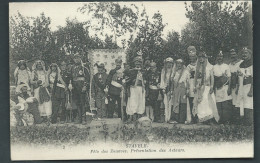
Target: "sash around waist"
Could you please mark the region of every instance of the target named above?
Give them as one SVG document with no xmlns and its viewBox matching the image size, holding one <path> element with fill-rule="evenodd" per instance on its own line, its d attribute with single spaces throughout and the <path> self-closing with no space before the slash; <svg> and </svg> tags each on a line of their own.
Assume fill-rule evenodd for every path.
<svg viewBox="0 0 260 163">
<path fill-rule="evenodd" d="M 113 80 L 112 79 L 111 85 L 112 85 L 118 88 L 121 88 L 123 86 L 121 84 Z"/>
<path fill-rule="evenodd" d="M 65 86 L 63 84 L 57 83 L 57 86 L 65 89 Z"/>
<path fill-rule="evenodd" d="M 149 85 L 149 88 L 154 90 L 158 90 L 158 87 L 153 85 Z"/>
<path fill-rule="evenodd" d="M 85 81 L 85 78 L 83 77 L 78 77 L 74 79 L 72 80 L 74 81 Z"/>
</svg>

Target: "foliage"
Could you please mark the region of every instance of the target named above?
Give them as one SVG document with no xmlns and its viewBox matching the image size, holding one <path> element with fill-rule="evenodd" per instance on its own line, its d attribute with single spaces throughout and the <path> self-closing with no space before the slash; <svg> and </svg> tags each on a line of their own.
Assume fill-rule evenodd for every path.
<svg viewBox="0 0 260 163">
<path fill-rule="evenodd" d="M 187 57 L 188 57 L 186 52 L 184 50 L 183 52 L 183 47 L 181 43 L 181 37 L 179 33 L 175 31 L 172 31 L 168 33 L 166 40 L 164 44 L 164 48 L 165 58 L 170 57 L 175 58 L 173 59 L 181 58 L 185 60 L 186 61 L 188 61 Z"/>
<path fill-rule="evenodd" d="M 114 43 L 118 43 L 118 38 L 122 36 L 126 35 L 126 33 L 130 34 L 130 35 L 137 29 L 139 9 L 136 5 L 132 4 L 129 6 L 124 5 L 124 6 L 120 5 L 116 2 L 96 2 L 92 3 L 88 3 L 79 8 L 79 11 L 84 14 L 87 12 L 88 15 L 91 15 L 92 20 L 90 23 L 93 29 L 97 32 L 102 36 L 109 35 L 107 34 L 114 33 L 111 37 L 112 38 L 114 38 Z M 105 36 L 109 38 L 111 36 Z M 109 32 L 104 32 L 104 31 L 108 31 Z"/>
<path fill-rule="evenodd" d="M 189 18 L 190 22 L 182 32 L 182 39 L 183 45 L 187 47 L 192 44 L 197 45 L 198 48 L 204 50 L 210 56 L 214 59 L 216 54 L 221 50 L 224 52 L 226 52 L 233 48 L 240 50 L 241 47 L 250 45 L 252 37 L 248 32 L 252 31 L 252 23 L 250 26 L 250 19 L 248 2 L 241 2 L 209 1 L 197 2 L 193 2 L 189 5 L 185 2 L 186 13 L 186 17 Z"/>
<path fill-rule="evenodd" d="M 52 20 L 48 17 L 45 17 L 44 13 L 37 17 L 25 17 L 19 13 L 15 16 L 10 18 L 10 56 L 12 61 L 17 61 L 23 59 L 32 62 L 37 59 L 41 59 L 45 61 L 47 65 L 51 64 L 53 62 L 57 62 L 63 59 L 71 59 L 71 55 L 73 55 L 77 53 L 81 54 L 87 58 L 87 49 L 114 49 L 119 47 L 111 40 L 113 39 L 109 36 L 106 36 L 106 38 L 103 42 L 96 34 L 93 38 L 89 36 L 89 26 L 87 22 L 80 22 L 76 19 L 71 20 L 67 18 L 65 27 L 59 27 L 57 31 L 51 32 L 49 26 Z"/>
<path fill-rule="evenodd" d="M 45 16 L 43 12 L 41 15 L 35 18 L 31 17 L 25 17 L 18 13 L 15 17 L 11 17 L 10 20 L 10 57 L 15 60 L 25 59 L 30 61 L 36 58 L 45 60 L 46 59 L 50 56 L 51 46 L 51 32 L 49 27 L 50 23 L 50 18 Z"/>
<path fill-rule="evenodd" d="M 127 60 L 130 65 L 134 64 L 130 62 L 135 57 L 138 55 L 138 52 L 142 52 L 142 55 L 145 61 L 146 59 L 152 60 L 157 63 L 158 67 L 162 67 L 163 60 L 165 57 L 164 58 L 163 44 L 162 33 L 165 26 L 165 25 L 162 20 L 162 16 L 159 12 L 154 14 L 151 21 L 149 20 L 145 10 L 144 9 L 143 14 L 145 15 L 146 19 L 142 20 L 143 24 L 138 25 L 139 31 L 137 35 L 137 36 L 130 45 L 127 51 Z"/>
<path fill-rule="evenodd" d="M 186 16 L 191 21 L 182 29 L 181 34 L 174 31 L 169 32 L 165 40 L 162 36 L 163 28 L 168 24 L 164 24 L 162 15 L 158 12 L 149 18 L 144 8 L 139 8 L 133 4 L 127 6 L 117 2 L 99 2 L 87 3 L 78 9 L 83 14 L 88 14 L 92 19 L 85 22 L 78 22 L 76 19 L 72 20 L 66 19 L 66 27 L 59 27 L 57 31 L 51 32 L 50 27 L 51 19 L 45 16 L 43 12 L 39 17 L 26 17 L 18 13 L 17 15 L 10 18 L 10 59 L 16 61 L 22 59 L 30 61 L 37 59 L 43 59 L 46 63 L 56 62 L 71 54 L 79 53 L 87 56 L 87 49 L 112 49 L 119 48 L 120 40 L 123 48 L 127 49 L 127 62 L 132 66 L 132 60 L 140 50 L 143 54 L 143 60 L 152 60 L 157 63 L 158 69 L 162 69 L 163 61 L 166 57 L 172 57 L 175 59 L 181 56 L 187 62 L 187 47 L 191 45 L 195 46 L 199 50 L 204 50 L 210 57 L 211 62 L 215 59 L 215 55 L 221 50 L 226 54 L 232 47 L 238 50 L 244 46 L 248 46 L 252 48 L 252 19 L 249 3 L 247 2 L 204 1 L 202 2 L 193 2 L 185 3 L 186 12 Z M 90 29 L 94 30 L 96 34 L 93 38 L 89 33 Z"/>
<path fill-rule="evenodd" d="M 65 27 L 59 27 L 58 31 L 53 32 L 54 44 L 55 42 L 54 50 L 55 58 L 59 60 L 64 58 L 64 55 L 71 56 L 77 53 L 78 53 L 84 56 L 87 56 L 87 51 L 88 49 L 97 48 L 103 48 L 103 43 L 100 39 L 96 38 L 91 38 L 89 35 L 89 30 L 88 32 L 89 25 L 88 27 L 86 23 L 77 22 L 79 21 L 76 19 L 70 20 L 67 18 Z"/>
</svg>

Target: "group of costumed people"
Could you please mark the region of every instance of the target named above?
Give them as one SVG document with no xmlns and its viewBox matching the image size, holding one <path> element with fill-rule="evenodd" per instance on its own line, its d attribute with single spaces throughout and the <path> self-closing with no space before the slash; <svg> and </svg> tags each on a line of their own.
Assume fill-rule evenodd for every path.
<svg viewBox="0 0 260 163">
<path fill-rule="evenodd" d="M 88 68 L 84 66 L 79 54 L 73 56 L 74 64 L 69 66 L 66 61 L 62 61 L 59 65 L 54 63 L 49 66 L 48 71 L 45 70 L 45 65 L 43 61 L 36 61 L 32 67 L 32 72 L 27 66 L 26 61 L 19 61 L 16 69 L 14 73 L 16 86 L 13 90 L 15 92 L 11 98 L 11 109 L 14 120 L 14 124 L 29 124 L 46 122 L 47 124 L 56 123 L 73 122 L 85 124 L 87 119 L 86 113 L 91 112 L 93 106 L 96 110 L 95 114 L 97 119 L 110 118 L 120 118 L 125 122 L 134 122 L 138 120 L 143 119 L 148 122 L 157 122 L 190 124 L 191 123 L 205 123 L 209 124 L 214 123 L 226 124 L 242 122 L 250 126 L 253 122 L 253 84 L 252 51 L 245 47 L 241 52 L 242 60 L 234 49 L 230 49 L 230 64 L 224 63 L 223 53 L 221 51 L 217 54 L 215 66 L 209 63 L 207 54 L 202 51 L 198 52 L 194 46 L 189 46 L 187 50 L 190 62 L 186 67 L 182 58 L 174 60 L 169 57 L 164 60 L 164 65 L 160 73 L 158 70 L 156 63 L 148 60 L 144 63 L 142 55 L 138 54 L 133 60 L 134 66 L 132 67 L 126 64 L 122 67 L 123 64 L 120 58 L 115 60 L 115 68 L 107 72 L 103 63 L 95 64 L 98 71 L 92 78 Z"/>
</svg>

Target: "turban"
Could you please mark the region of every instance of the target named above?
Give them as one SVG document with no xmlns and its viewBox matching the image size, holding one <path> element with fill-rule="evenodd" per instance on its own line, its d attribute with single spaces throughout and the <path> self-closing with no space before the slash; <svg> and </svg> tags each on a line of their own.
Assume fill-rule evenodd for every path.
<svg viewBox="0 0 260 163">
<path fill-rule="evenodd" d="M 140 124 L 145 121 L 149 121 L 151 123 L 152 122 L 150 118 L 146 117 L 142 117 L 138 119 L 138 123 Z"/>
<path fill-rule="evenodd" d="M 55 63 L 53 63 L 49 66 L 52 67 L 57 67 L 58 69 L 58 65 Z"/>
<path fill-rule="evenodd" d="M 169 57 L 165 59 L 165 62 L 169 62 L 173 63 L 173 59 L 170 57 Z"/>
<path fill-rule="evenodd" d="M 177 59 L 176 62 L 180 62 L 183 63 L 183 60 L 181 59 Z"/>
<path fill-rule="evenodd" d="M 246 47 L 244 49 L 243 47 L 242 53 L 247 53 L 252 54 L 252 51 Z"/>
<path fill-rule="evenodd" d="M 143 62 L 142 57 L 138 56 L 134 58 L 134 63 L 138 62 L 142 63 Z"/>
<path fill-rule="evenodd" d="M 41 60 L 37 60 L 37 62 L 36 60 L 32 67 L 32 70 L 35 71 L 38 64 L 40 64 L 42 67 L 44 71 L 46 71 L 45 67 L 45 63 Z"/>
<path fill-rule="evenodd" d="M 230 52 L 231 55 L 237 54 L 236 53 L 235 49 L 231 49 Z"/>
<path fill-rule="evenodd" d="M 25 60 L 20 60 L 19 62 L 18 60 L 18 65 L 16 65 L 20 68 L 23 64 L 26 68 L 27 66 L 27 64 Z"/>
</svg>

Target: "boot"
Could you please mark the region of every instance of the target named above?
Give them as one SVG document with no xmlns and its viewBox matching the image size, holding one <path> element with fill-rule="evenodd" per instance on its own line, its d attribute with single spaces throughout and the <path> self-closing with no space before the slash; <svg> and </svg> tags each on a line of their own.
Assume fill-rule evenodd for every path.
<svg viewBox="0 0 260 163">
<path fill-rule="evenodd" d="M 53 123 L 51 123 L 51 118 L 49 117 L 47 117 L 46 125 L 49 126 Z"/>
</svg>

